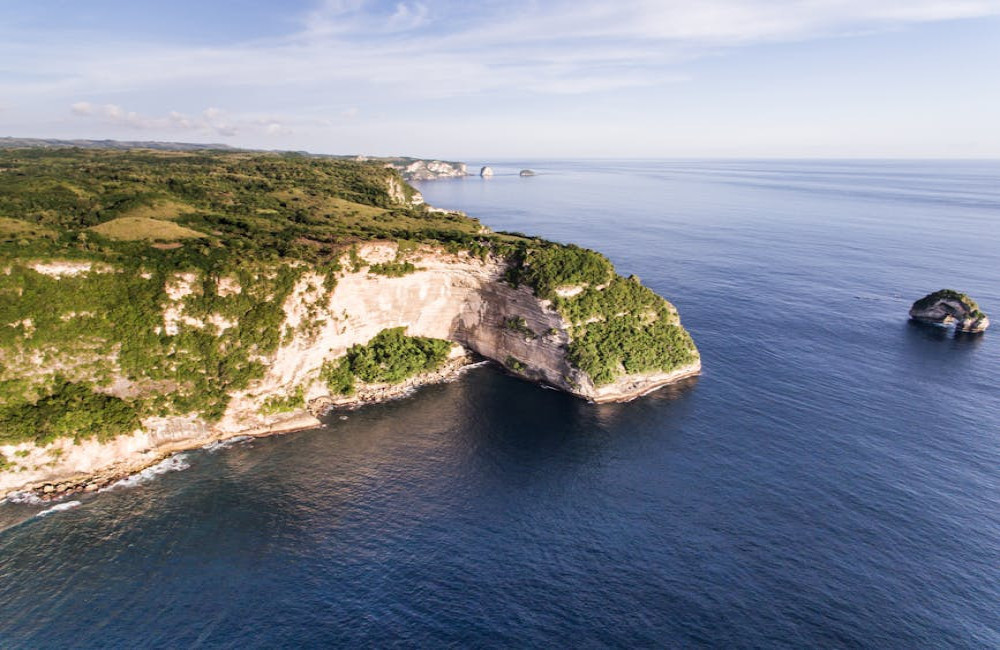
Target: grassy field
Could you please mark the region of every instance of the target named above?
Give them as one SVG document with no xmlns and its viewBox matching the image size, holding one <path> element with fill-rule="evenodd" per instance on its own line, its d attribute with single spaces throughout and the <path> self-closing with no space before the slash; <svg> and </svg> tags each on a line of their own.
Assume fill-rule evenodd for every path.
<svg viewBox="0 0 1000 650">
<path fill-rule="evenodd" d="M 205 234 L 169 221 L 145 217 L 130 216 L 117 218 L 92 227 L 88 230 L 113 240 L 128 241 L 174 241 L 184 239 L 207 237 Z"/>
<path fill-rule="evenodd" d="M 0 217 L 0 242 L 14 242 L 41 237 L 52 238 L 58 234 L 55 231 L 32 223 L 21 220 Z"/>
</svg>

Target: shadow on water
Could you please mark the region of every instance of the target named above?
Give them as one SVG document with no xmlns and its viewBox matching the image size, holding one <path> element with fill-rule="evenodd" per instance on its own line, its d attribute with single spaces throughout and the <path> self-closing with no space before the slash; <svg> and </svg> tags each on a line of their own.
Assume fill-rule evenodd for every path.
<svg viewBox="0 0 1000 650">
<path fill-rule="evenodd" d="M 300 607 L 342 618 L 356 600 L 377 611 L 388 598 L 407 603 L 412 594 L 398 592 L 393 572 L 412 572 L 411 584 L 435 580 L 440 566 L 451 566 L 460 574 L 505 551 L 509 539 L 495 538 L 495 526 L 503 526 L 517 539 L 533 537 L 542 514 L 577 506 L 571 496 L 592 490 L 593 477 L 635 445 L 644 412 L 670 410 L 683 403 L 694 382 L 666 389 L 628 404 L 596 405 L 504 375 L 485 366 L 452 383 L 426 387 L 409 398 L 355 410 L 330 412 L 323 428 L 245 442 L 219 451 L 187 451 L 191 467 L 134 488 L 87 496 L 80 507 L 0 532 L 0 617 L 19 638 L 84 644 L 112 643 L 187 624 L 173 641 L 183 644 L 202 638 L 231 638 L 242 631 L 240 611 L 263 611 L 261 623 L 304 619 Z M 62 619 L 59 628 L 47 628 L 45 610 L 58 601 Z M 268 594 L 298 592 L 298 603 L 272 603 Z M 214 614 L 193 626 L 187 615 L 191 607 Z M 460 595 L 444 589 L 439 597 L 454 605 Z M 115 632 L 99 629 L 114 611 Z M 120 589 L 116 576 L 127 576 L 133 588 Z M 63 567 L 73 566 L 73 580 L 63 580 Z M 420 549 L 421 560 L 414 565 L 414 549 Z"/>
<path fill-rule="evenodd" d="M 984 339 L 985 332 L 974 333 L 959 331 L 953 326 L 947 326 L 929 323 L 925 323 L 911 319 L 907 321 L 907 333 L 909 339 L 924 341 L 950 341 L 954 343 L 954 347 L 966 346 L 974 349 L 980 346 Z"/>
</svg>

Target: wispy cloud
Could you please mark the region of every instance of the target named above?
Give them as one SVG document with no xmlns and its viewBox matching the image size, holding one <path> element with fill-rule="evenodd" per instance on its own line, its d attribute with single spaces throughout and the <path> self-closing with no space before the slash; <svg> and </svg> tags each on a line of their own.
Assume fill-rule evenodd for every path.
<svg viewBox="0 0 1000 650">
<path fill-rule="evenodd" d="M 75 102 L 69 108 L 74 116 L 114 126 L 120 126 L 135 130 L 159 132 L 184 131 L 223 136 L 234 136 L 251 132 L 269 135 L 287 135 L 293 131 L 282 119 L 272 117 L 234 118 L 222 109 L 211 107 L 206 109 L 199 115 L 188 115 L 174 110 L 162 116 L 150 116 L 127 110 L 115 104 L 95 105 L 89 102 Z"/>
<path fill-rule="evenodd" d="M 389 123 L 410 128 L 431 113 L 448 128 L 483 106 L 501 116 L 530 104 L 549 116 L 555 106 L 579 106 L 640 87 L 668 102 L 672 84 L 688 81 L 697 73 L 693 61 L 730 54 L 759 44 L 791 43 L 900 30 L 917 24 L 1000 15 L 1000 0 L 616 0 L 483 0 L 473 3 L 450 0 L 318 0 L 309 10 L 275 22 L 290 26 L 283 36 L 196 44 L 175 39 L 130 37 L 129 29 L 112 29 L 88 34 L 41 28 L 0 26 L 0 98 L 17 98 L 20 115 L 29 116 L 33 106 L 47 113 L 48 125 L 91 125 L 115 131 L 142 130 L 154 135 L 189 132 L 256 142 L 282 139 L 310 144 L 313 132 L 326 132 L 328 146 L 340 147 L 359 134 L 388 133 Z M 652 124 L 659 115 L 644 116 Z"/>
<path fill-rule="evenodd" d="M 914 23 L 1000 14 L 1000 0 L 699 0 L 620 0 L 614 3 L 591 0 L 541 2 L 483 0 L 471 12 L 463 4 L 403 2 L 388 6 L 362 0 L 326 0 L 302 18 L 299 30 L 282 38 L 225 47 L 172 47 L 125 43 L 77 48 L 71 61 L 63 55 L 36 58 L 37 81 L 19 81 L 6 89 L 21 92 L 74 89 L 79 93 L 132 91 L 152 86 L 323 87 L 354 95 L 345 101 L 351 105 L 377 87 L 380 96 L 400 98 L 443 98 L 479 93 L 585 93 L 631 86 L 669 83 L 685 76 L 670 66 L 704 55 L 758 43 L 789 41 L 892 28 Z"/>
</svg>

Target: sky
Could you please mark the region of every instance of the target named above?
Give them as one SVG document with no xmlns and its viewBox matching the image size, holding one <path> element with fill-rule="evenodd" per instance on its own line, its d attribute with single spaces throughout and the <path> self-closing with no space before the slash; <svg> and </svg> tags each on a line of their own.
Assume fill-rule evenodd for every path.
<svg viewBox="0 0 1000 650">
<path fill-rule="evenodd" d="M 0 0 L 0 136 L 208 142 L 244 147 L 340 154 L 405 155 L 451 159 L 766 157 L 1000 158 L 1000 0 L 489 0 L 469 1 L 282 0 L 173 0 L 167 3 L 132 0 Z"/>
</svg>

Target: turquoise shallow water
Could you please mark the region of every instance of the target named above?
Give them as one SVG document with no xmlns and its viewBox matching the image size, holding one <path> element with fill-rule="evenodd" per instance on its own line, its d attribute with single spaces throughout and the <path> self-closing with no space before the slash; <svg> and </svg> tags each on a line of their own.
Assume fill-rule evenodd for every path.
<svg viewBox="0 0 1000 650">
<path fill-rule="evenodd" d="M 988 312 L 1000 317 L 1000 163 L 642 161 L 629 163 L 520 161 L 493 165 L 498 176 L 420 184 L 429 203 L 468 211 L 496 229 L 518 230 L 594 247 L 676 303 L 704 356 L 703 376 L 626 405 L 593 406 L 480 367 L 454 383 L 430 387 L 407 399 L 332 417 L 324 429 L 186 453 L 145 483 L 79 499 L 80 505 L 38 517 L 45 505 L 0 504 L 0 647 L 379 645 L 456 646 L 1000 647 L 1000 344 L 995 333 L 966 338 L 906 322 L 908 303 L 931 290 L 949 286 L 970 292 Z M 540 172 L 531 179 L 515 175 L 524 166 Z"/>
</svg>

